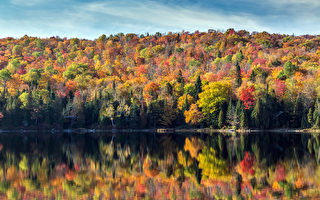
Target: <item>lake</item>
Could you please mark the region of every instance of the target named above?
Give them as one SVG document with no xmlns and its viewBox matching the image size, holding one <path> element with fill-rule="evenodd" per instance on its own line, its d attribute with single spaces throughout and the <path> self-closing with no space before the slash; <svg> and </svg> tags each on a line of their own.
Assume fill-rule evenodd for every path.
<svg viewBox="0 0 320 200">
<path fill-rule="evenodd" d="M 289 198 L 320 198 L 320 163 L 319 135 L 287 133 L 264 133 L 244 135 L 230 135 L 218 133 L 208 134 L 193 133 L 179 134 L 139 133 L 109 133 L 77 134 L 57 133 L 53 134 L 43 133 L 2 133 L 0 137 L 0 199 L 150 199 L 233 199 L 264 198 L 268 199 Z"/>
</svg>

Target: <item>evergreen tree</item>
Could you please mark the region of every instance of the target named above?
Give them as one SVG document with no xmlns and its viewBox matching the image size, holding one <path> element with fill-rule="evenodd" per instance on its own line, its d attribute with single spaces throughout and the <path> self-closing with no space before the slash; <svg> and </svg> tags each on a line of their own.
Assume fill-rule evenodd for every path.
<svg viewBox="0 0 320 200">
<path fill-rule="evenodd" d="M 249 78 L 250 81 L 255 82 L 255 72 L 253 69 L 252 71 Z"/>
<path fill-rule="evenodd" d="M 134 102 L 133 102 L 131 106 L 129 118 L 129 122 L 130 128 L 139 128 L 140 116 L 140 110 L 138 105 Z"/>
<path fill-rule="evenodd" d="M 244 109 L 241 110 L 240 119 L 240 127 L 243 129 L 248 127 L 248 121 L 246 113 Z"/>
<path fill-rule="evenodd" d="M 236 83 L 237 87 L 240 87 L 242 83 L 241 74 L 241 68 L 239 64 L 240 63 L 236 63 Z"/>
<path fill-rule="evenodd" d="M 227 110 L 227 114 L 226 119 L 227 117 L 227 124 L 231 126 L 234 126 L 234 114 L 235 116 L 234 112 L 235 114 L 234 107 L 232 101 L 232 99 L 230 99 Z"/>
<path fill-rule="evenodd" d="M 182 84 L 183 85 L 184 85 L 184 81 L 185 82 L 183 77 L 182 72 L 180 69 L 179 72 L 177 79 L 177 82 Z"/>
<path fill-rule="evenodd" d="M 307 114 L 305 111 L 304 114 L 302 116 L 301 122 L 301 126 L 300 127 L 304 129 L 305 128 L 309 128 L 310 126 L 309 122 L 308 124 L 308 119 Z"/>
<path fill-rule="evenodd" d="M 234 123 L 236 127 L 239 127 L 240 123 L 240 116 L 242 108 L 242 104 L 240 100 L 238 99 L 235 109 L 234 116 Z"/>
<path fill-rule="evenodd" d="M 313 119 L 314 123 L 319 115 L 319 99 L 317 98 L 314 106 Z"/>
<path fill-rule="evenodd" d="M 46 90 L 48 91 L 51 91 L 50 83 L 48 79 L 46 86 Z"/>
<path fill-rule="evenodd" d="M 166 84 L 166 90 L 167 94 L 172 95 L 173 93 L 173 89 L 172 85 L 168 82 Z"/>
<path fill-rule="evenodd" d="M 262 121 L 261 123 L 262 117 L 262 107 L 261 103 L 262 105 L 260 98 L 258 101 L 257 100 L 254 108 L 251 114 L 251 118 L 252 117 L 255 124 L 256 129 L 257 128 L 261 128 L 262 126 Z"/>
<path fill-rule="evenodd" d="M 312 109 L 310 106 L 307 116 L 308 123 L 309 123 L 312 127 L 314 122 L 313 118 L 313 114 Z"/>
<path fill-rule="evenodd" d="M 219 113 L 218 122 L 218 127 L 221 128 L 223 127 L 225 119 L 223 118 L 225 118 L 224 113 L 222 108 Z"/>
<path fill-rule="evenodd" d="M 198 94 L 202 92 L 202 87 L 201 89 L 202 85 L 200 76 L 199 74 L 195 83 L 195 100 L 197 101 L 199 98 Z"/>
<path fill-rule="evenodd" d="M 183 112 L 187 110 L 189 110 L 188 101 L 188 97 L 187 99 L 188 95 L 187 93 L 185 96 L 185 101 L 183 106 L 182 111 Z"/>
<path fill-rule="evenodd" d="M 270 100 L 269 95 L 267 95 L 266 99 L 263 101 L 261 101 L 262 113 L 261 115 L 260 113 L 260 119 L 261 127 L 265 129 L 266 129 L 270 128 L 272 115 L 272 109 L 271 98 Z"/>
<path fill-rule="evenodd" d="M 320 123 L 319 114 L 316 118 L 315 124 L 314 124 L 313 128 L 318 129 L 320 128 Z"/>
</svg>

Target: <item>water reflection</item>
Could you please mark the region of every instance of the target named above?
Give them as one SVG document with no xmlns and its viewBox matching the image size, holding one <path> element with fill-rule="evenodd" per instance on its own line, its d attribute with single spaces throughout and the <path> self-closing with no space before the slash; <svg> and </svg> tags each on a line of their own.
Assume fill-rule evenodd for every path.
<svg viewBox="0 0 320 200">
<path fill-rule="evenodd" d="M 12 134 L 0 135 L 0 199 L 132 199 L 136 198 L 157 199 L 192 199 L 273 198 L 316 198 L 320 197 L 319 136 L 308 134 L 278 134 L 270 133 L 238 136 L 215 134 L 210 135 L 180 134 L 161 135 L 150 133 L 119 133 L 115 134 L 57 134 L 53 135 L 43 134 Z"/>
</svg>

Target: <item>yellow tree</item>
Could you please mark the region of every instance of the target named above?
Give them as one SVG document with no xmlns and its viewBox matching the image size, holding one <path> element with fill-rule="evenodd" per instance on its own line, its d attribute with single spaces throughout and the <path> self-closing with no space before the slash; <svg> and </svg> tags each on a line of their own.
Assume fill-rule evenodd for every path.
<svg viewBox="0 0 320 200">
<path fill-rule="evenodd" d="M 195 104 L 193 104 L 191 105 L 189 110 L 184 112 L 185 120 L 186 123 L 193 125 L 198 125 L 201 121 L 203 119 L 203 115 L 201 111 L 198 110 L 198 106 Z"/>
<path fill-rule="evenodd" d="M 212 114 L 218 110 L 224 102 L 226 102 L 229 98 L 231 90 L 231 85 L 230 81 L 219 81 L 217 82 L 212 82 L 207 85 L 203 87 L 203 92 L 199 94 L 199 99 L 197 103 L 202 110 L 203 114 L 207 116 Z"/>
</svg>

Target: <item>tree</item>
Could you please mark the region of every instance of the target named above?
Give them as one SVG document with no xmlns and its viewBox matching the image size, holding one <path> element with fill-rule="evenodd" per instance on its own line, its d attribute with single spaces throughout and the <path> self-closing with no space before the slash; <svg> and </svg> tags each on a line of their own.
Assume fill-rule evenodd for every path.
<svg viewBox="0 0 320 200">
<path fill-rule="evenodd" d="M 308 123 L 312 126 L 314 122 L 312 108 L 310 107 L 308 111 L 307 117 Z"/>
<path fill-rule="evenodd" d="M 202 110 L 203 114 L 208 117 L 221 108 L 222 104 L 226 102 L 229 98 L 231 90 L 231 83 L 227 81 L 219 81 L 217 82 L 212 82 L 207 85 L 203 87 L 203 92 L 199 94 L 199 99 L 197 103 Z"/>
<path fill-rule="evenodd" d="M 195 83 L 195 96 L 194 97 L 196 101 L 198 100 L 199 96 L 198 96 L 202 91 L 202 85 L 200 76 L 199 74 Z"/>
<path fill-rule="evenodd" d="M 243 128 L 247 128 L 248 126 L 248 121 L 246 113 L 247 112 L 243 109 L 241 109 L 240 118 L 240 127 Z"/>
<path fill-rule="evenodd" d="M 7 87 L 7 81 L 11 79 L 12 78 L 11 74 L 8 69 L 4 68 L 5 69 L 0 70 L 0 80 L 2 81 L 3 89 L 3 96 L 5 96 L 5 92 Z"/>
<path fill-rule="evenodd" d="M 238 100 L 235 108 L 234 118 L 234 122 L 237 128 L 238 126 L 239 128 L 240 122 L 240 117 L 242 109 L 242 104 L 240 100 Z"/>
<path fill-rule="evenodd" d="M 43 69 L 31 69 L 24 75 L 23 76 L 24 80 L 32 86 L 33 86 L 37 87 L 38 83 L 41 78 L 41 74 L 43 71 Z"/>
<path fill-rule="evenodd" d="M 251 86 L 243 88 L 242 87 L 240 95 L 240 99 L 243 103 L 245 109 L 249 109 L 253 107 L 255 103 L 254 96 L 253 94 L 255 90 L 254 86 Z"/>
<path fill-rule="evenodd" d="M 319 114 L 316 118 L 315 123 L 313 127 L 313 128 L 318 129 L 320 128 L 320 119 Z"/>
<path fill-rule="evenodd" d="M 225 118 L 224 113 L 222 108 L 219 113 L 218 122 L 218 127 L 221 128 L 224 126 Z"/>
<path fill-rule="evenodd" d="M 263 116 L 262 115 L 262 107 L 261 103 L 262 105 L 260 98 L 256 103 L 256 104 L 251 114 L 252 119 L 253 118 L 255 125 L 255 127 L 260 128 L 261 128 L 263 124 L 261 120 L 262 120 Z"/>
<path fill-rule="evenodd" d="M 319 99 L 317 98 L 314 106 L 313 119 L 314 123 L 319 115 Z"/>
<path fill-rule="evenodd" d="M 241 74 L 241 69 L 239 64 L 237 61 L 236 66 L 236 83 L 237 87 L 240 87 L 242 83 Z"/>
<path fill-rule="evenodd" d="M 232 102 L 232 99 L 230 99 L 228 104 L 226 120 L 227 120 L 227 124 L 233 126 L 235 126 L 234 119 L 235 114 L 233 113 L 235 113 L 235 109 Z"/>
<path fill-rule="evenodd" d="M 184 112 L 185 120 L 185 122 L 192 125 L 196 125 L 200 124 L 201 120 L 202 122 L 203 117 L 202 112 L 199 111 L 198 108 L 197 104 L 193 104 L 191 105 L 189 110 Z"/>
<path fill-rule="evenodd" d="M 20 63 L 19 59 L 15 58 L 16 59 L 12 59 L 9 63 L 7 67 L 7 68 L 12 74 L 16 72 L 17 72 L 17 70 L 21 67 L 21 63 Z"/>
<path fill-rule="evenodd" d="M 111 121 L 112 125 L 112 127 L 115 127 L 114 120 L 115 114 L 115 110 L 112 104 L 111 104 L 106 108 L 105 113 L 104 115 L 108 117 Z"/>
<path fill-rule="evenodd" d="M 178 104 L 177 106 L 179 110 L 183 111 L 188 110 L 191 104 L 195 103 L 195 102 L 194 98 L 190 95 L 189 94 L 185 94 L 181 96 L 181 98 L 180 96 L 178 100 Z"/>
<path fill-rule="evenodd" d="M 12 53 L 19 56 L 22 54 L 22 45 L 15 45 L 12 50 Z"/>
<path fill-rule="evenodd" d="M 183 86 L 185 82 L 183 77 L 182 72 L 180 69 L 179 71 L 177 79 L 177 82 L 182 84 Z"/>
</svg>

